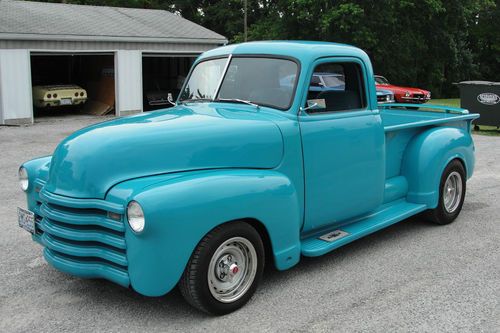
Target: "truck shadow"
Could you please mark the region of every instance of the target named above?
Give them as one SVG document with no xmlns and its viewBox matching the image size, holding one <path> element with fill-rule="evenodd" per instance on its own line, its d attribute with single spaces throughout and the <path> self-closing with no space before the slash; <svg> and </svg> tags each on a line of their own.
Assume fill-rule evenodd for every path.
<svg viewBox="0 0 500 333">
<path fill-rule="evenodd" d="M 285 282 L 308 279 L 308 275 L 312 276 L 328 267 L 337 267 L 341 269 L 346 262 L 354 258 L 373 256 L 373 252 L 382 247 L 394 247 L 406 237 L 413 237 L 423 230 L 434 227 L 432 223 L 426 222 L 421 216 L 415 216 L 344 246 L 326 255 L 314 258 L 303 257 L 298 265 L 287 271 L 281 272 L 271 267 L 266 269 L 259 289 L 270 290 L 282 290 Z M 196 319 L 211 318 L 196 310 L 186 303 L 178 289 L 174 288 L 169 294 L 161 297 L 149 297 L 143 296 L 130 289 L 126 289 L 105 280 L 78 280 L 81 287 L 72 290 L 71 292 L 81 294 L 80 296 L 93 303 L 100 303 L 95 305 L 113 309 L 126 317 L 137 317 L 137 309 L 148 318 L 155 318 L 162 321 L 182 320 L 183 321 Z M 250 303 L 259 303 L 259 292 Z M 245 307 L 238 312 L 245 313 Z"/>
</svg>

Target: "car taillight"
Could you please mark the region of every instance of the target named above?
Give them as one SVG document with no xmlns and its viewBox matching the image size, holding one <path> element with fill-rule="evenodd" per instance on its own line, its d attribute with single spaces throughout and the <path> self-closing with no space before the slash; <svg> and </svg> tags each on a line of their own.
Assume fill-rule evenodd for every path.
<svg viewBox="0 0 500 333">
<path fill-rule="evenodd" d="M 51 99 L 50 98 L 53 96 L 51 94 L 47 94 L 47 98 Z"/>
<path fill-rule="evenodd" d="M 75 92 L 75 97 L 78 97 L 78 92 Z"/>
<path fill-rule="evenodd" d="M 57 94 L 53 94 L 53 98 L 57 98 Z"/>
<path fill-rule="evenodd" d="M 80 96 L 84 96 L 84 92 L 80 92 Z"/>
</svg>

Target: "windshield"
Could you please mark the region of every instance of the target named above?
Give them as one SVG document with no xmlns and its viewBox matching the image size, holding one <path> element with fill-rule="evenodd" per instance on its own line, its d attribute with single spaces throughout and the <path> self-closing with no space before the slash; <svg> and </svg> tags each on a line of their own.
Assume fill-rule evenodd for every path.
<svg viewBox="0 0 500 333">
<path fill-rule="evenodd" d="M 298 71 L 298 65 L 290 60 L 278 58 L 254 57 L 233 57 L 226 71 L 218 92 L 216 91 L 223 73 L 228 58 L 208 60 L 200 63 L 195 67 L 182 92 L 179 99 L 180 102 L 188 100 L 194 101 L 219 100 L 240 102 L 245 100 L 259 105 L 268 106 L 284 110 L 290 107 L 294 93 Z"/>
<path fill-rule="evenodd" d="M 380 76 L 375 76 L 375 80 L 377 84 L 384 84 L 388 85 L 389 84 L 388 80 L 384 77 Z"/>
<path fill-rule="evenodd" d="M 222 58 L 202 62 L 197 65 L 190 76 L 189 80 L 186 84 L 183 91 L 180 96 L 179 100 L 193 100 L 199 99 L 203 100 L 207 99 L 212 100 L 216 91 L 219 82 L 227 62 L 227 58 Z"/>
</svg>

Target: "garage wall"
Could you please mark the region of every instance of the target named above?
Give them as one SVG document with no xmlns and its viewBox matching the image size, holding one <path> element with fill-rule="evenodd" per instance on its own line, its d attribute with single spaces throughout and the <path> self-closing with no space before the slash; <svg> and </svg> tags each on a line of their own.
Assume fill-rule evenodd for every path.
<svg viewBox="0 0 500 333">
<path fill-rule="evenodd" d="M 3 124 L 24 124 L 33 122 L 32 92 L 31 87 L 30 54 L 29 50 L 6 50 L 0 49 L 0 112 L 3 114 L 0 118 Z"/>
<path fill-rule="evenodd" d="M 115 73 L 116 95 L 116 116 L 124 116 L 142 112 L 143 103 L 142 102 L 142 52 L 140 51 L 120 50 L 116 52 L 115 59 Z"/>
</svg>

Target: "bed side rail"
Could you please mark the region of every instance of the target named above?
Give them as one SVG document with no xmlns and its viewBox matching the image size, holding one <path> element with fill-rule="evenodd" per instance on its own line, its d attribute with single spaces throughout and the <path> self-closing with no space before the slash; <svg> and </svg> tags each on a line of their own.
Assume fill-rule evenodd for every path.
<svg viewBox="0 0 500 333">
<path fill-rule="evenodd" d="M 396 108 L 398 109 L 405 108 L 409 111 L 418 111 L 423 109 L 432 111 L 437 112 L 441 112 L 453 114 L 459 114 L 464 115 L 469 114 L 469 110 L 465 109 L 447 106 L 430 104 L 421 104 L 399 103 L 386 103 L 382 104 L 378 104 L 381 109 L 386 109 L 388 110 Z"/>
</svg>

